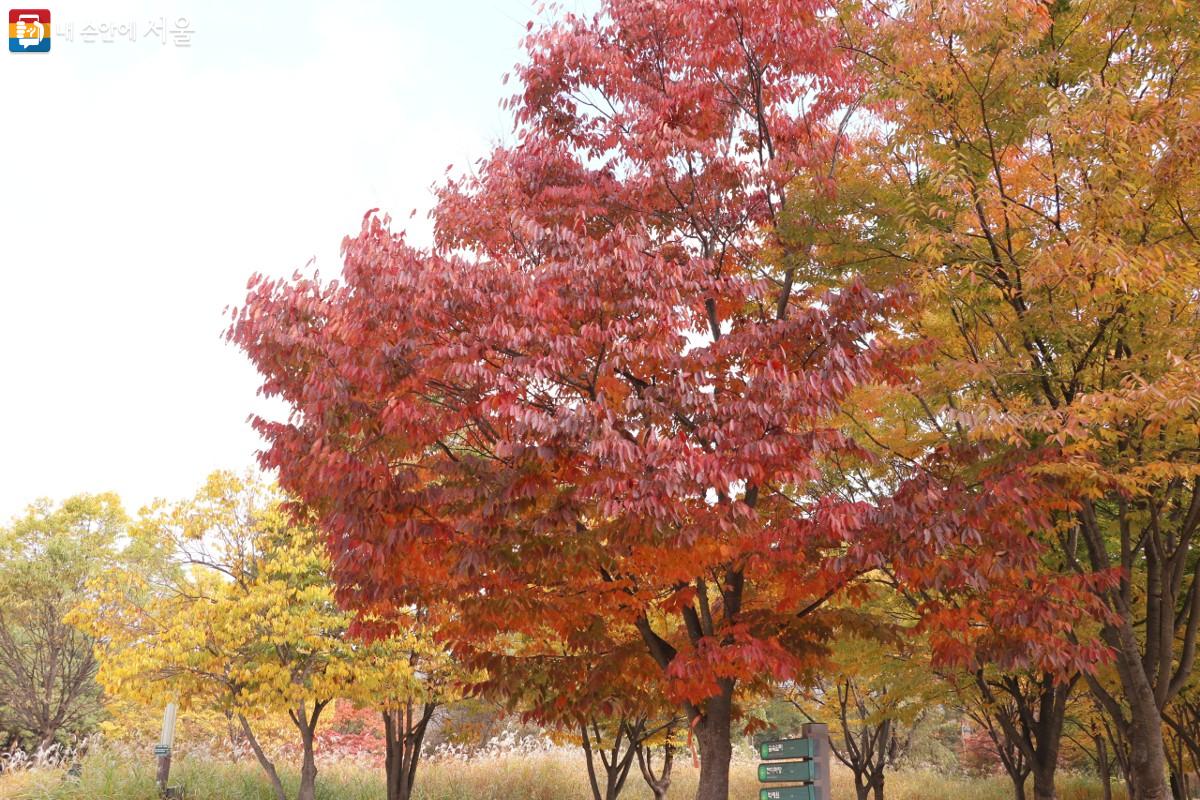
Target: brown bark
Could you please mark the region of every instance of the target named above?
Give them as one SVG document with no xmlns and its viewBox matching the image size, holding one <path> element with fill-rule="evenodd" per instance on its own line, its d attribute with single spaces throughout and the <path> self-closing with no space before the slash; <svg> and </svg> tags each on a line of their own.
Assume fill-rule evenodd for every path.
<svg viewBox="0 0 1200 800">
<path fill-rule="evenodd" d="M 1057 800 L 1055 785 L 1056 764 L 1039 764 L 1032 769 L 1034 800 Z"/>
<path fill-rule="evenodd" d="M 911 728 L 906 736 L 901 736 L 895 720 L 888 718 L 876 720 L 876 711 L 867 690 L 862 690 L 852 679 L 840 679 L 834 687 L 837 704 L 837 714 L 841 732 L 841 745 L 830 742 L 832 754 L 853 772 L 856 800 L 868 800 L 872 795 L 878 800 L 883 798 L 885 782 L 885 770 L 900 758 L 909 745 L 912 733 Z"/>
<path fill-rule="evenodd" d="M 410 800 L 412 794 L 423 741 L 429 723 L 438 704 L 431 702 L 418 705 L 410 702 L 402 708 L 382 711 L 385 730 L 385 767 L 387 800 Z"/>
<path fill-rule="evenodd" d="M 717 680 L 718 692 L 698 704 L 686 701 L 681 706 L 700 747 L 700 778 L 695 800 L 728 800 L 729 773 L 732 750 L 731 742 L 732 702 L 736 681 L 728 677 Z M 684 606 L 682 614 L 688 636 L 694 646 L 720 635 L 708 602 L 708 587 L 704 579 L 696 579 L 698 611 L 695 605 Z M 722 622 L 726 625 L 735 624 L 740 613 L 745 585 L 745 574 L 740 568 L 730 568 L 725 575 L 720 591 Z M 646 616 L 636 619 L 636 626 L 652 657 L 666 673 L 678 652 L 673 646 L 653 630 Z M 822 603 L 821 598 L 799 614 L 810 613 Z M 747 498 L 754 498 L 757 493 L 753 487 L 747 490 Z M 731 644 L 730 637 L 722 637 L 722 645 Z"/>
<path fill-rule="evenodd" d="M 1126 777 L 1131 800 L 1166 800 L 1172 795 L 1167 780 L 1167 755 L 1163 739 L 1164 709 L 1176 698 L 1190 675 L 1195 662 L 1197 634 L 1200 629 L 1200 587 L 1190 549 L 1200 523 L 1200 482 L 1188 485 L 1177 484 L 1175 502 L 1184 511 L 1177 527 L 1169 525 L 1162 502 L 1149 500 L 1136 509 L 1121 499 L 1104 506 L 1088 501 L 1081 502 L 1077 532 L 1086 549 L 1090 565 L 1095 572 L 1119 565 L 1124 573 L 1118 586 L 1101 595 L 1114 615 L 1100 633 L 1112 651 L 1121 690 L 1116 696 L 1091 677 L 1088 684 L 1127 747 Z M 1144 610 L 1131 577 L 1139 573 L 1145 580 Z M 1119 535 L 1112 554 L 1101 513 Z M 1142 531 L 1135 530 L 1135 518 L 1144 513 L 1151 520 Z"/>
<path fill-rule="evenodd" d="M 1169 800 L 1171 794 L 1167 779 L 1167 760 L 1162 733 L 1164 718 L 1155 699 L 1154 690 L 1145 672 L 1136 636 L 1127 619 L 1105 629 L 1105 638 L 1115 652 L 1114 662 L 1123 690 L 1123 702 L 1110 694 L 1092 678 L 1089 683 L 1125 744 L 1128 759 L 1124 769 L 1130 800 Z"/>
<path fill-rule="evenodd" d="M 317 772 L 315 761 L 315 733 L 321 712 L 329 701 L 314 702 L 311 714 L 307 711 L 307 702 L 301 702 L 295 711 L 288 712 L 301 734 L 302 752 L 302 760 L 300 774 L 300 782 L 297 793 L 297 800 L 315 800 L 315 783 Z"/>
<path fill-rule="evenodd" d="M 703 714 L 693 723 L 700 750 L 701 766 L 696 800 L 729 800 L 729 774 L 732 751 L 731 742 L 732 703 L 733 682 L 728 680 L 720 680 L 721 693 L 707 700 Z"/>
<path fill-rule="evenodd" d="M 270 781 L 273 793 L 277 800 L 287 800 L 287 796 L 275 766 L 260 745 L 247 719 L 242 714 L 238 714 L 237 718 L 257 760 Z"/>
<path fill-rule="evenodd" d="M 1112 773 L 1111 762 L 1109 758 L 1106 738 L 1097 735 L 1094 739 L 1096 746 L 1097 754 L 1096 759 L 1098 772 L 1102 782 L 1103 796 L 1103 800 L 1112 800 Z"/>
<path fill-rule="evenodd" d="M 636 753 L 640 769 L 644 779 L 651 790 L 655 800 L 661 800 L 665 797 L 670 786 L 673 765 L 674 749 L 671 739 L 674 732 L 675 723 L 667 723 L 665 730 L 665 740 L 662 748 L 663 752 L 663 761 L 659 771 L 656 775 L 653 764 L 653 747 L 644 743 L 639 744 L 636 749 Z"/>
<path fill-rule="evenodd" d="M 991 703 L 984 701 L 965 709 L 968 716 L 985 730 L 992 742 L 996 754 L 1012 783 L 1015 800 L 1026 800 L 1026 781 L 1033 768 L 1025 756 L 1025 751 L 1003 733 L 1000 718 L 1006 716 L 1010 717 L 1016 714 L 1011 704 Z"/>
<path fill-rule="evenodd" d="M 1023 776 L 1018 773 L 1013 771 L 1009 771 L 1009 777 L 1013 784 L 1014 800 L 1026 800 L 1026 790 L 1025 785 L 1027 776 Z"/>
<path fill-rule="evenodd" d="M 581 742 L 585 755 L 590 788 L 594 800 L 616 800 L 624 786 L 640 743 L 645 723 L 643 719 L 630 724 L 623 718 L 619 724 L 611 747 L 603 747 L 603 734 L 598 722 L 592 721 L 580 723 Z M 603 768 L 605 781 L 603 791 L 600 786 L 595 762 L 598 755 Z"/>
<path fill-rule="evenodd" d="M 1005 707 L 993 716 L 998 733 L 1006 740 L 1007 746 L 1020 752 L 1022 761 L 1033 778 L 1034 800 L 1056 800 L 1055 779 L 1068 702 L 1079 675 L 1067 681 L 1059 681 L 1049 674 L 1033 675 L 1008 674 L 988 680 L 982 671 L 975 675 L 976 684 L 985 702 L 994 707 Z"/>
</svg>

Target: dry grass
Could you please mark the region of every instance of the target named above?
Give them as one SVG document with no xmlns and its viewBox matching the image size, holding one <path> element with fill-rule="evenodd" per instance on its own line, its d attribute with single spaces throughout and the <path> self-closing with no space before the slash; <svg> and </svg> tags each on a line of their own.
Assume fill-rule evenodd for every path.
<svg viewBox="0 0 1200 800">
<path fill-rule="evenodd" d="M 580 755 L 570 751 L 553 751 L 529 755 L 490 756 L 470 761 L 444 760 L 425 764 L 418 778 L 418 800 L 591 800 Z M 45 768 L 0 775 L 0 798 L 7 800 L 155 800 L 152 756 L 136 764 L 113 753 L 100 752 L 89 757 L 79 778 L 69 778 L 63 770 Z M 186 786 L 188 800 L 272 800 L 268 787 L 255 763 L 230 764 L 182 758 L 175 766 L 172 780 Z M 1014 793 L 1005 778 L 970 779 L 946 776 L 930 771 L 900 771 L 887 778 L 886 800 L 1008 800 Z M 318 777 L 319 800 L 377 800 L 384 796 L 381 776 L 374 770 L 351 764 L 323 766 Z M 1060 800 L 1092 800 L 1101 796 L 1098 781 L 1085 776 L 1063 775 L 1059 785 Z M 736 763 L 730 793 L 732 800 L 754 800 L 759 789 L 753 763 Z M 698 773 L 686 759 L 677 768 L 670 796 L 682 800 L 693 796 Z M 839 769 L 834 775 L 834 800 L 854 800 L 851 775 Z M 651 796 L 634 769 L 622 798 L 646 800 Z M 1114 787 L 1118 798 L 1124 796 L 1119 787 Z"/>
</svg>

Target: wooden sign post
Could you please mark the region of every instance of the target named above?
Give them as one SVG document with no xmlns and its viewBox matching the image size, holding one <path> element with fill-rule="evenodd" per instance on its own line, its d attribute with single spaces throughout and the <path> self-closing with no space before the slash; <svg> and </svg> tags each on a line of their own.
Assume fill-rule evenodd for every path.
<svg viewBox="0 0 1200 800">
<path fill-rule="evenodd" d="M 156 783 L 162 797 L 168 796 L 168 785 L 177 712 L 177 705 L 169 702 L 164 712 L 160 741 L 155 748 L 155 754 L 157 761 Z"/>
<path fill-rule="evenodd" d="M 830 789 L 830 758 L 831 752 L 827 725 L 820 723 L 809 723 L 802 726 L 802 738 L 763 742 L 760 746 L 760 756 L 766 762 L 758 766 L 758 775 L 760 783 L 787 783 L 796 785 L 761 788 L 759 800 L 831 800 Z"/>
</svg>

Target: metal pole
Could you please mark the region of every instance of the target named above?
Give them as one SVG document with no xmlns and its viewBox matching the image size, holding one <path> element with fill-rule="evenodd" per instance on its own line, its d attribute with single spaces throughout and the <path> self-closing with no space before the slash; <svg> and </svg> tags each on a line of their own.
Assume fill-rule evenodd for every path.
<svg viewBox="0 0 1200 800">
<path fill-rule="evenodd" d="M 177 705 L 173 702 L 167 705 L 163 717 L 162 730 L 159 743 L 155 748 L 155 753 L 157 760 L 157 767 L 156 784 L 161 794 L 166 792 L 170 773 L 171 759 L 177 712 Z"/>
</svg>

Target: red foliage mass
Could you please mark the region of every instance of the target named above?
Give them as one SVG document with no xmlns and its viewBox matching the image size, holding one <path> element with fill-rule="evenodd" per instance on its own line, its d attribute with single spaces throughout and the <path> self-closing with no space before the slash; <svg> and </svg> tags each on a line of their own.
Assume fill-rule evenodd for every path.
<svg viewBox="0 0 1200 800">
<path fill-rule="evenodd" d="M 825 191 L 844 116 L 859 91 L 821 3 L 810 0 L 678 0 L 668 3 L 610 0 L 598 18 L 574 17 L 532 31 L 514 108 L 519 140 L 480 163 L 476 176 L 444 186 L 436 214 L 437 246 L 421 251 L 390 231 L 388 220 L 368 213 L 359 236 L 345 240 L 342 281 L 255 279 L 229 333 L 263 373 L 263 392 L 282 397 L 294 412 L 288 421 L 255 420 L 269 444 L 263 465 L 278 469 L 282 484 L 319 513 L 331 543 L 344 599 L 362 609 L 444 602 L 454 607 L 442 630 L 461 658 L 495 668 L 495 636 L 520 633 L 558 652 L 639 659 L 685 707 L 698 733 L 728 739 L 728 716 L 735 685 L 789 677 L 819 661 L 830 623 L 821 603 L 867 570 L 886 568 L 905 583 L 931 591 L 926 618 L 942 660 L 963 662 L 985 655 L 1065 669 L 1095 656 L 1066 646 L 1061 636 L 1081 614 L 1084 587 L 1041 577 L 1036 532 L 1048 529 L 1055 496 L 1018 462 L 972 466 L 997 454 L 974 449 L 934 453 L 886 500 L 846 496 L 831 477 L 839 464 L 870 459 L 844 431 L 838 410 L 856 387 L 901 381 L 923 344 L 896 340 L 888 320 L 908 310 L 908 298 L 852 282 L 822 295 L 801 288 L 794 267 L 809 254 L 784 252 L 777 234 L 789 193 L 802 184 Z M 584 676 L 571 687 L 576 704 L 606 701 L 612 690 Z"/>
</svg>

